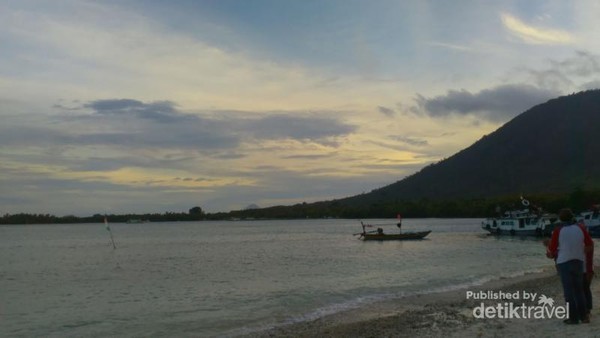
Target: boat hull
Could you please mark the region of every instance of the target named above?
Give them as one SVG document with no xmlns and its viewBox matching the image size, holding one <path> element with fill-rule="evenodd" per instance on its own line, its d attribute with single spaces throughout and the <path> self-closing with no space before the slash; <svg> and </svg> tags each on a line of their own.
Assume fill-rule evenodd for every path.
<svg viewBox="0 0 600 338">
<path fill-rule="evenodd" d="M 548 218 L 539 217 L 534 217 L 504 218 L 495 218 L 487 219 L 482 222 L 481 228 L 495 235 L 541 236 L 548 235 L 548 229 L 551 224 Z"/>
<path fill-rule="evenodd" d="M 594 210 L 582 212 L 576 216 L 577 221 L 584 224 L 587 228 L 591 236 L 595 238 L 600 238 L 600 213 L 598 209 L 599 206 L 595 206 Z"/>
<path fill-rule="evenodd" d="M 591 237 L 596 238 L 600 238 L 600 225 L 595 225 L 597 226 L 589 226 L 587 227 L 589 234 L 590 232 Z"/>
<path fill-rule="evenodd" d="M 362 239 L 366 241 L 368 240 L 373 241 L 373 240 L 377 241 L 398 240 L 416 240 L 425 238 L 431 231 L 425 231 L 421 232 L 411 232 L 396 234 L 362 234 Z"/>
<path fill-rule="evenodd" d="M 538 228 L 539 229 L 527 230 L 519 230 L 507 229 L 501 230 L 503 229 L 496 229 L 494 232 L 490 231 L 491 234 L 497 235 L 501 235 L 522 236 L 542 236 L 544 231 Z"/>
</svg>

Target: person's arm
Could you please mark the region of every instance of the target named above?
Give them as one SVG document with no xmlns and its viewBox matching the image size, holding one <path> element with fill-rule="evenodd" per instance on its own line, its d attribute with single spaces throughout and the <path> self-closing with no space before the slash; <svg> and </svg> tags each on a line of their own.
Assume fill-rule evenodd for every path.
<svg viewBox="0 0 600 338">
<path fill-rule="evenodd" d="M 553 230 L 550 241 L 547 247 L 546 256 L 549 258 L 554 259 L 557 257 L 558 251 L 558 240 L 561 227 L 558 227 Z"/>
<path fill-rule="evenodd" d="M 585 225 L 581 223 L 578 223 L 578 225 L 582 231 L 584 235 L 584 250 L 586 257 L 586 271 L 589 272 L 593 273 L 593 261 L 594 247 L 594 243 Z"/>
</svg>

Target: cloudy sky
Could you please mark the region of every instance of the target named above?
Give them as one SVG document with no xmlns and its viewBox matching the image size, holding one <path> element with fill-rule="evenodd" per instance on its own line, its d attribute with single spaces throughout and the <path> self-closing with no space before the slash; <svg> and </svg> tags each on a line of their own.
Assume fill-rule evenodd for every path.
<svg viewBox="0 0 600 338">
<path fill-rule="evenodd" d="M 395 182 L 466 147 L 530 107 L 560 95 L 600 87 L 600 3 L 596 1 L 473 1 L 239 0 L 0 1 L 0 214 L 21 212 L 86 215 L 105 213 L 185 211 L 197 205 L 209 212 L 239 210 L 251 204 L 266 206 L 333 199 L 359 194 Z"/>
</svg>

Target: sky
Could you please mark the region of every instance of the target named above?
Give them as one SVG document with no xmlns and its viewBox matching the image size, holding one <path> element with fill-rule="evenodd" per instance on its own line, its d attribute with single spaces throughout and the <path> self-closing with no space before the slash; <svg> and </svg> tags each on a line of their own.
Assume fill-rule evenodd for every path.
<svg viewBox="0 0 600 338">
<path fill-rule="evenodd" d="M 594 0 L 562 1 L 284 0 L 202 0 L 0 1 L 0 213 L 43 213 L 84 216 L 97 214 L 185 212 L 197 205 L 207 212 L 238 210 L 253 204 L 263 207 L 336 199 L 364 193 L 392 183 L 453 155 L 533 106 L 561 95 L 600 87 L 600 3 Z"/>
</svg>

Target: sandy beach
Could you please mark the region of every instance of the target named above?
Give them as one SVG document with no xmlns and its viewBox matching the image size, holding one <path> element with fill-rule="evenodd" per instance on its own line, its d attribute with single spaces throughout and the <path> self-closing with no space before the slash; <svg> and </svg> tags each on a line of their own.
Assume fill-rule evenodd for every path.
<svg viewBox="0 0 600 338">
<path fill-rule="evenodd" d="M 263 337 L 518 337 L 600 337 L 600 311 L 596 306 L 591 313 L 591 320 L 590 324 L 567 325 L 559 318 L 478 318 L 474 315 L 474 309 L 483 303 L 487 306 L 495 306 L 512 302 L 516 306 L 524 303 L 528 306 L 537 306 L 541 294 L 554 300 L 553 306 L 560 307 L 565 306 L 560 280 L 553 267 L 550 265 L 541 272 L 528 274 L 522 276 L 491 281 L 480 286 L 432 294 L 418 295 L 370 305 L 321 318 L 313 321 L 297 323 L 272 329 L 266 332 L 257 333 L 247 336 L 252 338 Z M 520 297 L 526 293 L 538 295 L 535 301 L 520 299 L 489 300 L 473 299 L 473 295 L 481 293 L 503 297 L 509 294 Z M 594 299 L 600 301 L 600 288 L 597 281 L 593 279 L 591 287 Z M 472 292 L 470 300 L 467 296 L 468 291 Z M 476 312 L 477 316 L 481 316 L 481 312 Z"/>
</svg>

